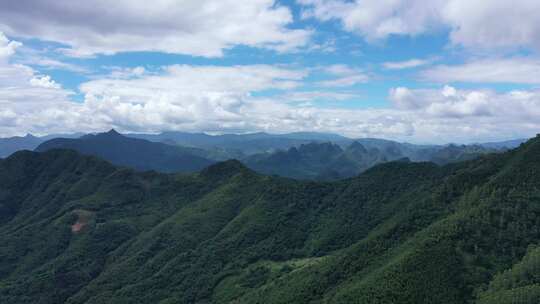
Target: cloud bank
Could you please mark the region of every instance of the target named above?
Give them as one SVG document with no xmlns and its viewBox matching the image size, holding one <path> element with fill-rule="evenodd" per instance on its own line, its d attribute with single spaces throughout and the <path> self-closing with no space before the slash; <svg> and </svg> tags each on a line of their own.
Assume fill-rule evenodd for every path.
<svg viewBox="0 0 540 304">
<path fill-rule="evenodd" d="M 65 44 L 64 52 L 73 56 L 90 56 L 98 54 L 112 54 L 120 52 L 150 51 L 210 57 L 218 57 L 223 55 L 223 51 L 238 45 L 275 50 L 281 52 L 290 51 L 306 45 L 311 34 L 309 30 L 288 28 L 293 21 L 292 13 L 289 8 L 275 4 L 273 0 L 253 0 L 247 1 L 225 0 L 216 1 L 206 0 L 186 0 L 182 1 L 166 0 L 143 1 L 121 0 L 113 1 L 101 0 L 64 2 L 60 1 L 21 0 L 21 1 L 0 1 L 0 30 L 11 36 L 34 38 Z"/>
<path fill-rule="evenodd" d="M 267 65 L 214 66 L 173 65 L 163 67 L 156 71 L 146 71 L 143 67 L 121 70 L 115 69 L 107 76 L 83 83 L 79 90 L 85 95 L 82 103 L 70 101 L 72 92 L 63 88 L 47 75 L 41 75 L 28 66 L 10 63 L 9 58 L 14 52 L 5 50 L 20 45 L 0 35 L 0 49 L 3 55 L 0 65 L 0 136 L 19 135 L 21 130 L 38 134 L 59 132 L 100 131 L 113 127 L 126 132 L 155 132 L 165 130 L 220 132 L 251 132 L 256 131 L 287 132 L 304 130 L 334 132 L 354 137 L 380 137 L 421 142 L 488 140 L 492 138 L 510 138 L 527 134 L 533 135 L 540 127 L 540 90 L 514 91 L 502 94 L 487 90 L 461 90 L 448 86 L 438 89 L 412 89 L 401 87 L 392 89 L 388 95 L 393 107 L 383 109 L 317 108 L 308 103 L 297 103 L 318 96 L 332 96 L 337 100 L 355 96 L 321 91 L 305 91 L 301 89 L 310 71 L 288 67 Z M 339 79 L 358 71 L 342 66 L 330 66 L 325 69 Z M 282 94 L 265 96 L 255 93 L 275 89 Z"/>
<path fill-rule="evenodd" d="M 406 35 L 413 36 L 440 30 L 449 30 L 451 44 L 477 48 L 510 48 L 529 47 L 540 50 L 540 20 L 537 13 L 540 9 L 540 2 L 536 0 L 517 0 L 513 1 L 499 0 L 479 1 L 457 0 L 357 0 L 353 1 L 339 0 L 297 0 L 304 8 L 304 18 L 315 18 L 323 21 L 338 20 L 345 30 L 359 34 L 369 40 L 384 39 L 391 35 Z"/>
</svg>

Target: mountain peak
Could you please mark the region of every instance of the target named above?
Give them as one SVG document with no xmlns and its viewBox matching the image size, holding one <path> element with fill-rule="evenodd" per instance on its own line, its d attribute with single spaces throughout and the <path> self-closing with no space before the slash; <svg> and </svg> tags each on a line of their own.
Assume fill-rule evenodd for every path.
<svg viewBox="0 0 540 304">
<path fill-rule="evenodd" d="M 116 135 L 114 136 L 122 135 L 113 128 L 111 129 L 107 132 L 103 134 L 111 135 Z"/>
<path fill-rule="evenodd" d="M 89 136 L 89 138 L 95 137 L 98 138 L 106 138 L 115 139 L 124 138 L 125 136 L 114 129 L 112 129 L 110 130 L 102 133 L 98 133 L 92 136 Z"/>
<path fill-rule="evenodd" d="M 235 175 L 239 173 L 244 173 L 251 172 L 251 170 L 247 168 L 244 164 L 239 161 L 235 159 L 220 162 L 212 165 L 202 170 L 200 174 L 205 177 L 220 178 L 227 178 Z"/>
</svg>

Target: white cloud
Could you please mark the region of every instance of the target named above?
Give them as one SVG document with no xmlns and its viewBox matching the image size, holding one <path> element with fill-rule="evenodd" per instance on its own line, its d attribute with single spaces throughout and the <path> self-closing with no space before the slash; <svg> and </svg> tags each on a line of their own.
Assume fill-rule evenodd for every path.
<svg viewBox="0 0 540 304">
<path fill-rule="evenodd" d="M 486 118 L 497 124 L 514 123 L 514 124 L 533 125 L 538 128 L 540 124 L 537 120 L 540 114 L 540 91 L 535 90 L 527 91 L 511 91 L 507 93 L 499 93 L 489 90 L 459 90 L 453 87 L 446 85 L 441 90 L 431 89 L 410 89 L 402 87 L 391 89 L 389 97 L 396 108 L 420 113 L 424 116 L 444 118 L 467 119 L 471 118 L 470 120 Z"/>
<path fill-rule="evenodd" d="M 531 84 L 540 84 L 540 60 L 529 58 L 508 58 L 504 59 L 485 59 L 473 61 L 459 65 L 438 65 L 421 72 L 421 78 L 425 80 L 444 83 L 455 82 L 488 83 L 508 83 Z"/>
<path fill-rule="evenodd" d="M 156 70 L 131 69 L 126 77 L 118 77 L 114 70 L 108 77 L 92 80 L 82 84 L 80 90 L 86 95 L 83 102 L 70 101 L 70 91 L 64 89 L 46 75 L 36 73 L 31 67 L 0 61 L 0 137 L 29 133 L 86 132 L 101 131 L 114 127 L 122 131 L 153 132 L 167 130 L 226 132 L 267 131 L 271 132 L 310 131 L 335 132 L 354 137 L 377 137 L 420 142 L 450 142 L 492 140 L 533 135 L 540 129 L 540 90 L 518 91 L 502 94 L 487 90 L 460 90 L 449 86 L 436 90 L 420 90 L 396 87 L 389 95 L 394 106 L 386 109 L 320 108 L 309 105 L 308 98 L 330 98 L 334 93 L 322 90 L 310 92 L 299 90 L 306 81 L 308 71 L 282 66 L 259 65 L 239 66 L 205 66 L 175 65 Z M 342 65 L 325 68 L 328 73 L 337 76 L 353 72 Z M 268 90 L 278 90 L 284 93 L 265 97 L 258 93 Z"/>
<path fill-rule="evenodd" d="M 26 65 L 37 66 L 44 69 L 51 70 L 62 70 L 74 72 L 84 74 L 91 72 L 87 68 L 77 65 L 64 62 L 58 60 L 40 56 L 31 55 L 29 56 L 24 56 L 24 59 L 17 61 L 20 63 Z"/>
<path fill-rule="evenodd" d="M 5 60 L 9 57 L 14 54 L 16 49 L 22 45 L 22 43 L 15 41 L 9 41 L 7 37 L 5 36 L 3 32 L 0 32 L 0 60 Z"/>
<path fill-rule="evenodd" d="M 414 137 L 427 138 L 441 138 L 437 141 L 456 142 L 477 142 L 490 139 L 515 138 L 535 135 L 540 128 L 538 118 L 540 114 L 540 91 L 536 90 L 526 91 L 513 91 L 506 93 L 499 93 L 489 90 L 460 90 L 450 86 L 446 86 L 441 89 L 409 89 L 404 87 L 392 89 L 389 97 L 395 107 L 415 117 L 414 124 L 416 133 Z"/>
<path fill-rule="evenodd" d="M 355 85 L 360 83 L 364 83 L 367 82 L 368 78 L 367 76 L 362 74 L 357 74 L 359 75 L 354 75 L 346 76 L 335 79 L 318 82 L 320 83 L 318 84 L 324 87 L 347 87 Z"/>
<path fill-rule="evenodd" d="M 46 75 L 40 75 L 42 76 L 37 75 L 30 79 L 30 84 L 35 87 L 50 88 L 59 89 L 61 88 L 59 84 L 58 84 L 53 80 L 52 80 L 50 76 Z"/>
<path fill-rule="evenodd" d="M 12 36 L 35 38 L 62 43 L 68 46 L 64 51 L 72 56 L 91 56 L 97 54 L 110 54 L 133 51 L 153 51 L 211 57 L 222 56 L 224 50 L 240 45 L 284 51 L 290 51 L 306 45 L 311 35 L 311 31 L 288 28 L 293 21 L 292 12 L 286 7 L 276 4 L 274 0 L 252 0 L 248 1 L 226 0 L 215 1 L 209 0 L 187 0 L 183 1 L 165 0 L 146 1 L 120 0 L 113 2 L 104 0 L 76 1 L 67 5 L 63 2 L 47 2 L 35 0 L 13 2 L 7 1 L 0 2 L 0 29 Z"/>
<path fill-rule="evenodd" d="M 344 92 L 338 92 L 316 91 L 292 91 L 294 92 L 289 92 L 278 97 L 286 101 L 301 102 L 309 102 L 317 100 L 321 100 L 340 101 L 352 99 L 359 96 L 356 94 Z"/>
<path fill-rule="evenodd" d="M 352 68 L 346 65 L 340 64 L 336 64 L 323 68 L 323 72 L 324 72 L 336 78 L 317 82 L 319 86 L 326 87 L 347 87 L 366 82 L 369 80 L 369 76 L 365 74 L 360 70 Z"/>
<path fill-rule="evenodd" d="M 513 1 L 501 0 L 478 1 L 460 0 L 357 0 L 353 1 L 343 0 L 296 0 L 301 4 L 305 6 L 304 17 L 312 17 L 325 21 L 335 19 L 341 22 L 345 30 L 357 33 L 369 40 L 383 39 L 391 35 L 417 35 L 432 32 L 445 28 L 450 30 L 450 39 L 453 44 L 469 47 L 489 48 L 496 47 L 508 48 L 529 47 L 540 49 L 540 20 L 537 13 L 540 9 L 540 1 L 534 0 L 517 0 Z"/>
<path fill-rule="evenodd" d="M 124 78 L 124 79 L 128 78 L 139 77 L 146 73 L 147 72 L 145 68 L 141 66 L 139 66 L 132 68 L 127 68 L 119 67 L 113 66 L 115 67 L 109 67 L 107 68 L 111 70 L 110 76 L 109 74 L 108 77 L 113 78 L 120 78 L 120 79 Z"/>
<path fill-rule="evenodd" d="M 458 44 L 470 47 L 490 48 L 495 47 L 513 48 L 518 47 L 533 47 L 540 50 L 540 20 L 537 13 L 540 9 L 540 1 L 534 0 L 516 0 L 512 1 L 500 0 L 481 1 L 451 0 L 443 7 L 443 19 L 452 29 L 451 36 L 451 40 L 454 44 Z"/>
<path fill-rule="evenodd" d="M 410 60 L 395 62 L 387 62 L 383 63 L 383 67 L 387 69 L 394 70 L 400 70 L 405 69 L 414 68 L 431 64 L 434 61 L 431 59 L 410 59 Z"/>
<path fill-rule="evenodd" d="M 370 0 L 356 1 L 334 0 L 298 0 L 299 3 L 307 7 L 304 13 L 304 17 L 313 17 L 325 21 L 336 19 L 341 21 L 345 30 L 358 33 L 370 40 L 385 38 L 390 35 L 414 35 L 424 33 L 437 24 L 438 14 L 438 9 L 444 1 L 438 0 L 427 1 L 419 0 Z"/>
<path fill-rule="evenodd" d="M 453 87 L 445 86 L 442 90 L 422 89 L 412 90 L 403 87 L 395 88 L 390 91 L 390 100 L 395 104 L 397 108 L 414 111 L 421 110 L 426 114 L 432 116 L 451 118 L 475 117 L 484 116 L 491 116 L 496 114 L 496 103 L 500 96 L 488 91 L 459 91 Z"/>
<path fill-rule="evenodd" d="M 323 68 L 324 71 L 330 74 L 338 76 L 346 76 L 353 75 L 358 73 L 358 70 L 350 67 L 350 66 L 342 64 L 334 64 L 336 65 L 331 65 Z"/>
<path fill-rule="evenodd" d="M 175 65 L 166 67 L 158 74 L 140 75 L 134 78 L 125 79 L 109 78 L 90 81 L 81 85 L 80 89 L 85 95 L 85 106 L 99 114 L 104 115 L 118 126 L 125 129 L 142 128 L 157 130 L 182 128 L 192 130 L 202 129 L 215 131 L 219 130 L 253 128 L 256 120 L 261 117 L 248 117 L 243 113 L 255 102 L 250 93 L 270 89 L 286 90 L 298 87 L 307 73 L 303 71 L 294 70 L 266 65 L 238 66 L 229 67 Z M 264 112 L 266 116 L 271 112 Z"/>
<path fill-rule="evenodd" d="M 72 92 L 63 89 L 48 76 L 38 74 L 30 67 L 23 65 L 10 63 L 10 57 L 15 53 L 10 51 L 7 57 L 0 61 L 0 135 L 7 135 L 20 134 L 28 132 L 51 132 L 67 130 L 74 130 L 78 127 L 84 126 L 85 117 L 80 117 L 79 106 L 68 99 Z M 20 43 L 6 39 L 4 35 L 0 32 L 0 47 L 21 45 Z"/>
</svg>

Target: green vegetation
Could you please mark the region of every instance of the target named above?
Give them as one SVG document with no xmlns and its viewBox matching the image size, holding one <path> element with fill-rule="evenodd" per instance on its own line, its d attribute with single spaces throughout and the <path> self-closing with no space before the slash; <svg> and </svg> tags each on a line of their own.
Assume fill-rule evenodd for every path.
<svg viewBox="0 0 540 304">
<path fill-rule="evenodd" d="M 378 164 L 390 161 L 429 161 L 441 165 L 474 159 L 491 152 L 500 152 L 504 150 L 496 150 L 475 145 L 467 146 L 458 146 L 454 145 L 444 146 L 434 146 L 426 148 L 389 141 L 371 139 L 364 139 L 362 144 L 358 141 L 354 141 L 343 150 L 339 145 L 330 142 L 302 144 L 298 148 L 293 147 L 285 151 L 280 151 L 272 153 L 258 154 L 247 157 L 243 161 L 247 166 L 256 171 L 265 174 L 270 174 L 299 179 L 326 181 L 337 180 L 355 176 Z"/>
<path fill-rule="evenodd" d="M 534 138 L 516 150 L 440 167 L 431 163 L 391 162 L 378 165 L 355 178 L 329 183 L 305 182 L 256 174 L 236 161 L 221 162 L 192 175 L 141 173 L 116 167 L 93 157 L 82 156 L 72 151 L 53 150 L 45 153 L 20 152 L 0 162 L 0 303 L 335 303 L 425 304 L 442 303 L 537 303 L 539 292 L 539 250 L 534 246 L 540 243 L 540 138 Z"/>
<path fill-rule="evenodd" d="M 136 135 L 124 136 L 112 130 L 106 133 L 91 134 L 76 138 L 55 138 L 41 143 L 34 151 L 43 152 L 55 149 L 72 149 L 84 155 L 96 156 L 117 165 L 131 168 L 142 171 L 153 170 L 164 173 L 186 173 L 199 171 L 213 163 L 230 159 L 239 159 L 248 167 L 260 173 L 304 180 L 330 181 L 353 177 L 378 164 L 390 161 L 430 161 L 440 165 L 474 159 L 489 152 L 501 152 L 505 149 L 485 148 L 479 145 L 464 146 L 418 146 L 377 139 L 364 139 L 357 141 L 352 141 L 342 137 L 315 133 L 296 133 L 285 135 L 293 138 L 261 133 L 242 135 L 230 135 L 213 136 L 202 134 L 176 133 L 165 133 L 158 135 Z M 336 143 L 315 141 L 310 141 L 305 138 L 321 139 L 325 138 L 337 140 L 343 145 L 348 145 L 344 149 Z M 251 151 L 275 151 L 249 155 Z M 275 150 L 290 146 L 289 150 Z M 178 142 L 188 144 L 179 147 Z M 153 142 L 142 138 L 161 141 Z M 24 137 L 27 141 L 33 137 Z"/>
<path fill-rule="evenodd" d="M 538 303 L 540 296 L 540 247 L 531 247 L 523 260 L 516 264 L 509 270 L 505 271 L 494 278 L 486 291 L 481 294 L 479 304 L 489 303 L 490 304 L 531 304 Z"/>
<path fill-rule="evenodd" d="M 74 150 L 84 155 L 96 156 L 108 161 L 116 165 L 129 167 L 138 170 L 155 170 L 159 172 L 169 173 L 184 172 L 193 172 L 198 171 L 215 162 L 206 158 L 207 152 L 198 149 L 167 145 L 168 144 L 147 141 L 142 139 L 130 138 L 122 135 L 113 130 L 106 133 L 92 134 L 73 139 L 63 138 L 55 138 L 40 144 L 34 151 L 43 152 L 55 149 L 69 149 Z"/>
</svg>

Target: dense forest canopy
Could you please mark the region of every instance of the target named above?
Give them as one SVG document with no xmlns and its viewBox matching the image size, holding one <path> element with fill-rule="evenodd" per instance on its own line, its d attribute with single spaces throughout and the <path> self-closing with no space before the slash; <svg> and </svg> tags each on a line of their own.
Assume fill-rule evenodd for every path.
<svg viewBox="0 0 540 304">
<path fill-rule="evenodd" d="M 334 182 L 306 182 L 257 174 L 235 160 L 218 163 L 192 174 L 163 174 L 116 167 L 100 159 L 65 150 L 52 150 L 43 153 L 19 152 L 0 162 L 0 303 L 411 303 L 538 303 L 538 245 L 540 241 L 540 136 L 509 152 L 485 155 L 473 160 L 441 166 L 427 162 L 390 162 L 378 165 L 353 178 Z"/>
</svg>

